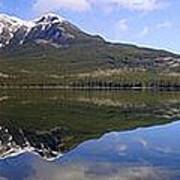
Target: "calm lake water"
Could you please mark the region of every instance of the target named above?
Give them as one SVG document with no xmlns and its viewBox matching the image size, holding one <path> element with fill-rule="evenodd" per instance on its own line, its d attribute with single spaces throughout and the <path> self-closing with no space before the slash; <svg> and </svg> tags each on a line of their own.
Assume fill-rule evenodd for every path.
<svg viewBox="0 0 180 180">
<path fill-rule="evenodd" d="M 96 91 L 91 92 L 79 91 L 16 91 L 2 91 L 0 94 L 0 180 L 163 180 L 180 180 L 180 174 L 180 93 L 176 92 L 122 92 L 116 91 L 112 92 Z"/>
</svg>

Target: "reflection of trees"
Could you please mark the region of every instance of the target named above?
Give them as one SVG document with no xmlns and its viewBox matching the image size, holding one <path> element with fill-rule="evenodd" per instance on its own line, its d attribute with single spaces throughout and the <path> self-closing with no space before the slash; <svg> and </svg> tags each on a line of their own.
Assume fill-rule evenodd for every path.
<svg viewBox="0 0 180 180">
<path fill-rule="evenodd" d="M 73 89 L 117 89 L 115 90 L 124 89 L 142 89 L 147 88 L 151 89 L 172 90 L 178 90 L 180 87 L 180 75 L 177 73 L 169 73 L 171 72 L 163 73 L 158 73 L 158 71 L 148 71 L 141 69 L 135 70 L 137 69 L 126 68 L 128 69 L 111 69 L 97 70 L 92 72 L 84 73 L 73 73 L 63 72 L 63 74 L 47 74 L 35 73 L 27 71 L 23 72 L 16 73 L 12 75 L 6 75 L 0 76 L 0 88 L 22 88 L 26 89 L 31 88 L 48 88 L 53 89 L 57 88 L 61 89 L 66 88 Z"/>
</svg>

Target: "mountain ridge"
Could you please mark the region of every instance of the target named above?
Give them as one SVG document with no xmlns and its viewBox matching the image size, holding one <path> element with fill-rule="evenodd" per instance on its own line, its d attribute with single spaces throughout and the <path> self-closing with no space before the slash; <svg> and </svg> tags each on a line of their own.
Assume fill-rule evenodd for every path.
<svg viewBox="0 0 180 180">
<path fill-rule="evenodd" d="M 91 34 L 87 32 L 82 31 L 82 30 L 68 21 L 68 20 L 61 16 L 57 14 L 49 12 L 31 20 L 24 20 L 20 18 L 6 14 L 1 13 L 0 15 L 0 33 L 2 36 L 2 23 L 1 21 L 4 19 L 8 21 L 13 21 L 17 23 L 15 24 L 19 24 L 18 27 L 25 26 L 29 29 L 34 27 L 39 24 L 43 24 L 43 25 L 51 23 L 68 23 L 75 28 L 75 29 L 85 33 L 86 34 L 90 36 L 92 36 L 101 37 L 105 42 L 105 39 L 99 35 L 93 34 Z M 161 51 L 169 52 L 173 54 L 177 54 L 167 50 L 166 50 L 162 48 L 158 48 L 148 47 L 145 45 L 141 45 L 141 46 L 137 44 L 136 45 L 132 43 L 127 44 L 129 43 L 112 42 L 109 40 L 106 41 L 107 43 L 108 42 L 115 45 L 116 43 L 116 45 L 133 46 L 137 48 L 138 48 Z M 28 30 L 26 31 L 31 31 L 29 30 Z M 43 28 L 45 28 L 44 26 Z"/>
<path fill-rule="evenodd" d="M 47 14 L 45 15 L 32 21 L 26 21 L 10 16 L 4 15 L 0 15 L 1 33 L 1 45 L 2 47 L 6 47 L 7 45 L 11 46 L 15 43 L 16 46 L 19 45 L 26 43 L 26 41 L 42 39 L 46 39 L 49 40 L 45 37 L 51 36 L 49 39 L 53 40 L 53 35 L 56 39 L 60 38 L 61 32 L 62 34 L 64 30 L 62 26 L 60 30 L 60 25 L 67 22 L 64 19 L 59 16 L 52 14 Z M 73 36 L 70 37 L 73 38 Z M 44 31 L 44 36 L 43 34 Z"/>
</svg>

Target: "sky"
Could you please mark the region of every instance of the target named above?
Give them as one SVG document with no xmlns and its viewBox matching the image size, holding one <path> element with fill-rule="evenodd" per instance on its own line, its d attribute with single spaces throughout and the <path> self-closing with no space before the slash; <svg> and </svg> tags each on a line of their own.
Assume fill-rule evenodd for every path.
<svg viewBox="0 0 180 180">
<path fill-rule="evenodd" d="M 56 13 L 65 18 L 85 31 L 92 34 L 99 34 L 109 41 L 125 43 L 132 43 L 137 45 L 169 50 L 180 54 L 180 38 L 177 36 L 180 35 L 180 23 L 179 19 L 180 15 L 180 0 L 0 0 L 0 13 L 6 13 L 23 19 L 30 20 L 49 12 Z"/>
</svg>

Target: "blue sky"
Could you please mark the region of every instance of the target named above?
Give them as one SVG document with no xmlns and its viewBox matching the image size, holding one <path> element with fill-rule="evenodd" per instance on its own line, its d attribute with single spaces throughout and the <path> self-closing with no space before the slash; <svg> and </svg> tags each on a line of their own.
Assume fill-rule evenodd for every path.
<svg viewBox="0 0 180 180">
<path fill-rule="evenodd" d="M 32 19 L 47 12 L 52 12 L 57 13 L 77 25 L 85 31 L 95 34 L 99 34 L 108 40 L 119 42 L 128 42 L 140 45 L 151 47 L 167 49 L 176 52 L 180 53 L 180 39 L 178 36 L 180 33 L 180 23 L 179 19 L 180 15 L 180 0 L 0 0 L 0 13 L 7 13 L 10 15 L 14 15 L 24 19 Z"/>
</svg>

